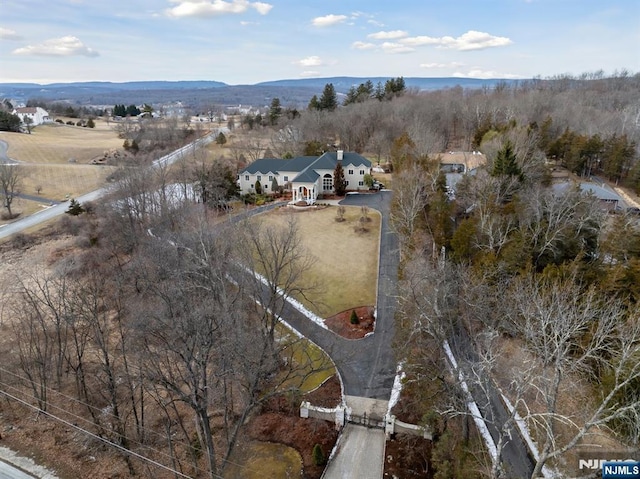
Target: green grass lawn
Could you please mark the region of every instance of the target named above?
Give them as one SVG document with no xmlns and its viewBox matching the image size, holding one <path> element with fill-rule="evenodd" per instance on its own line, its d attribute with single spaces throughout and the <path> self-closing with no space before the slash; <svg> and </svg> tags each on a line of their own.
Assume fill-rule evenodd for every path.
<svg viewBox="0 0 640 479">
<path fill-rule="evenodd" d="M 261 442 L 252 442 L 244 450 L 234 453 L 232 459 L 233 463 L 226 468 L 224 474 L 224 479 L 279 479 L 301 477 L 302 467 L 302 459 L 299 453 L 293 448 L 280 444 Z"/>
</svg>

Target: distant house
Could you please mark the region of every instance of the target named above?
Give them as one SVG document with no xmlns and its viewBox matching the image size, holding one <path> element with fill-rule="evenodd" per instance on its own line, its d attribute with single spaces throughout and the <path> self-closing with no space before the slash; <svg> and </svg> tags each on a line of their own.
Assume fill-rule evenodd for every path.
<svg viewBox="0 0 640 479">
<path fill-rule="evenodd" d="M 604 210 L 612 211 L 620 208 L 620 204 L 623 199 L 613 191 L 597 184 L 588 182 L 579 182 L 577 185 L 581 192 L 593 196 L 597 199 Z M 570 182 L 565 182 L 563 183 L 558 183 L 553 185 L 554 192 L 561 193 L 568 191 L 576 186 L 576 183 Z"/>
<path fill-rule="evenodd" d="M 342 164 L 347 191 L 368 190 L 363 177 L 371 172 L 371 161 L 358 154 L 340 150 L 336 152 L 327 152 L 320 156 L 302 156 L 288 160 L 271 158 L 257 160 L 239 172 L 238 184 L 243 194 L 255 192 L 255 185 L 258 180 L 264 191 L 270 191 L 274 178 L 278 185 L 292 190 L 292 202 L 304 201 L 308 204 L 313 204 L 322 194 L 335 194 L 334 183 L 334 171 L 338 162 Z"/>
<path fill-rule="evenodd" d="M 454 197 L 457 184 L 466 174 L 474 174 L 478 168 L 486 164 L 486 159 L 485 155 L 478 151 L 465 152 L 467 151 L 459 152 L 450 151 L 446 153 L 440 153 L 433 156 L 438 158 L 441 170 L 445 175 L 448 189 L 450 197 Z"/>
<path fill-rule="evenodd" d="M 52 121 L 50 117 L 48 112 L 40 107 L 24 107 L 20 108 L 16 108 L 12 113 L 18 116 L 23 124 L 27 123 L 25 120 L 30 117 L 31 120 L 31 125 L 36 126 L 48 122 Z"/>
</svg>

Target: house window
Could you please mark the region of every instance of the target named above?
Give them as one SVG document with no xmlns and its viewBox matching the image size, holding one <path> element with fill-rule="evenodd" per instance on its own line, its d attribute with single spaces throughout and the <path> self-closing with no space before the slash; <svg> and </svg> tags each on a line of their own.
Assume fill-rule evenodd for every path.
<svg viewBox="0 0 640 479">
<path fill-rule="evenodd" d="M 333 190 L 333 179 L 331 175 L 326 173 L 323 177 L 323 190 L 325 191 L 329 191 Z"/>
<path fill-rule="evenodd" d="M 364 186 L 364 182 L 363 181 L 359 181 L 359 186 L 362 186 L 360 187 Z"/>
<path fill-rule="evenodd" d="M 353 171 L 355 170 L 348 170 L 348 174 L 351 175 L 353 175 Z"/>
<path fill-rule="evenodd" d="M 270 174 L 269 179 L 270 182 L 273 181 L 273 175 L 272 177 Z"/>
<path fill-rule="evenodd" d="M 283 179 L 285 183 L 289 181 L 288 176 L 284 176 Z"/>
<path fill-rule="evenodd" d="M 257 181 L 260 182 L 261 180 L 261 175 L 257 175 Z"/>
<path fill-rule="evenodd" d="M 365 170 L 360 170 L 360 175 L 364 175 L 365 174 Z"/>
<path fill-rule="evenodd" d="M 345 186 L 349 186 L 349 181 L 347 180 L 345 180 Z"/>
<path fill-rule="evenodd" d="M 249 181 L 250 180 L 250 176 L 249 175 L 245 175 L 245 181 Z"/>
</svg>

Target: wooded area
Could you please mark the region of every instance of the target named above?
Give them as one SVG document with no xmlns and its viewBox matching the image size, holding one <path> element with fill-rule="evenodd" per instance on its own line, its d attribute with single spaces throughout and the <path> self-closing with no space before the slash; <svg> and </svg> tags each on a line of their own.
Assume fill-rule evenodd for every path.
<svg viewBox="0 0 640 479">
<path fill-rule="evenodd" d="M 278 291 L 301 298 L 300 272 L 309 265 L 294 221 L 277 230 L 267 224 L 221 222 L 215 211 L 174 192 L 192 183 L 215 198 L 230 196 L 228 164 L 235 166 L 269 154 L 283 158 L 336 148 L 362 153 L 392 169 L 394 190 L 392 224 L 401 244 L 397 353 L 407 375 L 403 408 L 434 431 L 433 452 L 421 477 L 508 477 L 508 472 L 487 463 L 471 439 L 461 392 L 447 369 L 441 345 L 449 340 L 470 383 L 481 392 L 498 386 L 530 428 L 540 450 L 534 477 L 546 466 L 561 468 L 567 457 L 596 431 L 621 446 L 639 446 L 640 422 L 640 218 L 629 211 L 610 213 L 592 196 L 571 188 L 561 193 L 553 189 L 553 169 L 566 169 L 574 178 L 587 180 L 595 175 L 640 194 L 640 76 L 623 73 L 609 78 L 599 74 L 528 81 L 481 90 L 401 91 L 384 98 L 363 99 L 357 89 L 347 105 L 269 117 L 250 128 L 230 132 L 228 144 L 219 145 L 226 159 L 211 165 L 196 157 L 196 168 L 178 164 L 172 172 L 159 167 L 152 176 L 132 168 L 123 169 L 110 200 L 74 218 L 66 217 L 59 227 L 78 238 L 75 247 L 59 252 L 55 260 L 19 271 L 0 290 L 2 332 L 9 338 L 0 348 L 0 380 L 5 391 L 31 402 L 35 408 L 62 416 L 121 448 L 129 473 L 147 477 L 220 477 L 227 466 L 248 418 L 276 393 L 296 402 L 313 360 L 300 355 L 301 340 L 276 329 L 284 301 Z M 483 151 L 488 163 L 460 181 L 452 197 L 438 162 L 448 151 Z M 183 124 L 163 123 L 162 146 L 182 139 Z M 164 471 L 130 456 L 131 450 L 165 465 Z M 264 275 L 266 285 L 240 267 L 240 263 Z M 497 426 L 505 435 L 516 414 Z M 577 395 L 585 399 L 578 409 L 570 399 Z M 133 133 L 122 123 L 124 139 Z"/>
</svg>

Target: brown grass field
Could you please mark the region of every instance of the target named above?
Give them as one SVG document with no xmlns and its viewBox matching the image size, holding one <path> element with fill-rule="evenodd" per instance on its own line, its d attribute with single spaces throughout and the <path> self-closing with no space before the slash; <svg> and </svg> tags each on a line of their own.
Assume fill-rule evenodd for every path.
<svg viewBox="0 0 640 479">
<path fill-rule="evenodd" d="M 69 198 L 76 197 L 104 185 L 106 177 L 113 171 L 115 167 L 89 164 L 92 159 L 101 156 L 108 150 L 121 148 L 122 142 L 113 129 L 100 120 L 96 120 L 96 129 L 64 125 L 54 123 L 39 126 L 33 129 L 31 134 L 0 132 L 0 139 L 8 145 L 8 157 L 19 162 L 22 176 L 19 191 L 27 195 L 40 196 L 44 202 L 39 202 L 18 198 L 14 200 L 13 210 L 23 216 L 34 213 L 46 205 L 46 200 L 60 201 Z"/>
<path fill-rule="evenodd" d="M 337 207 L 331 206 L 326 208 L 295 211 L 285 208 L 281 208 L 262 217 L 269 224 L 285 223 L 290 214 L 295 216 L 302 234 L 304 247 L 316 260 L 312 268 L 305 273 L 305 280 L 310 284 L 317 283 L 320 287 L 308 293 L 309 301 L 303 301 L 307 307 L 322 317 L 329 317 L 342 311 L 359 306 L 376 304 L 380 227 L 381 218 L 379 213 L 374 210 L 369 210 L 368 233 L 354 232 L 360 216 L 360 207 L 348 207 L 343 223 L 335 221 Z"/>
</svg>

